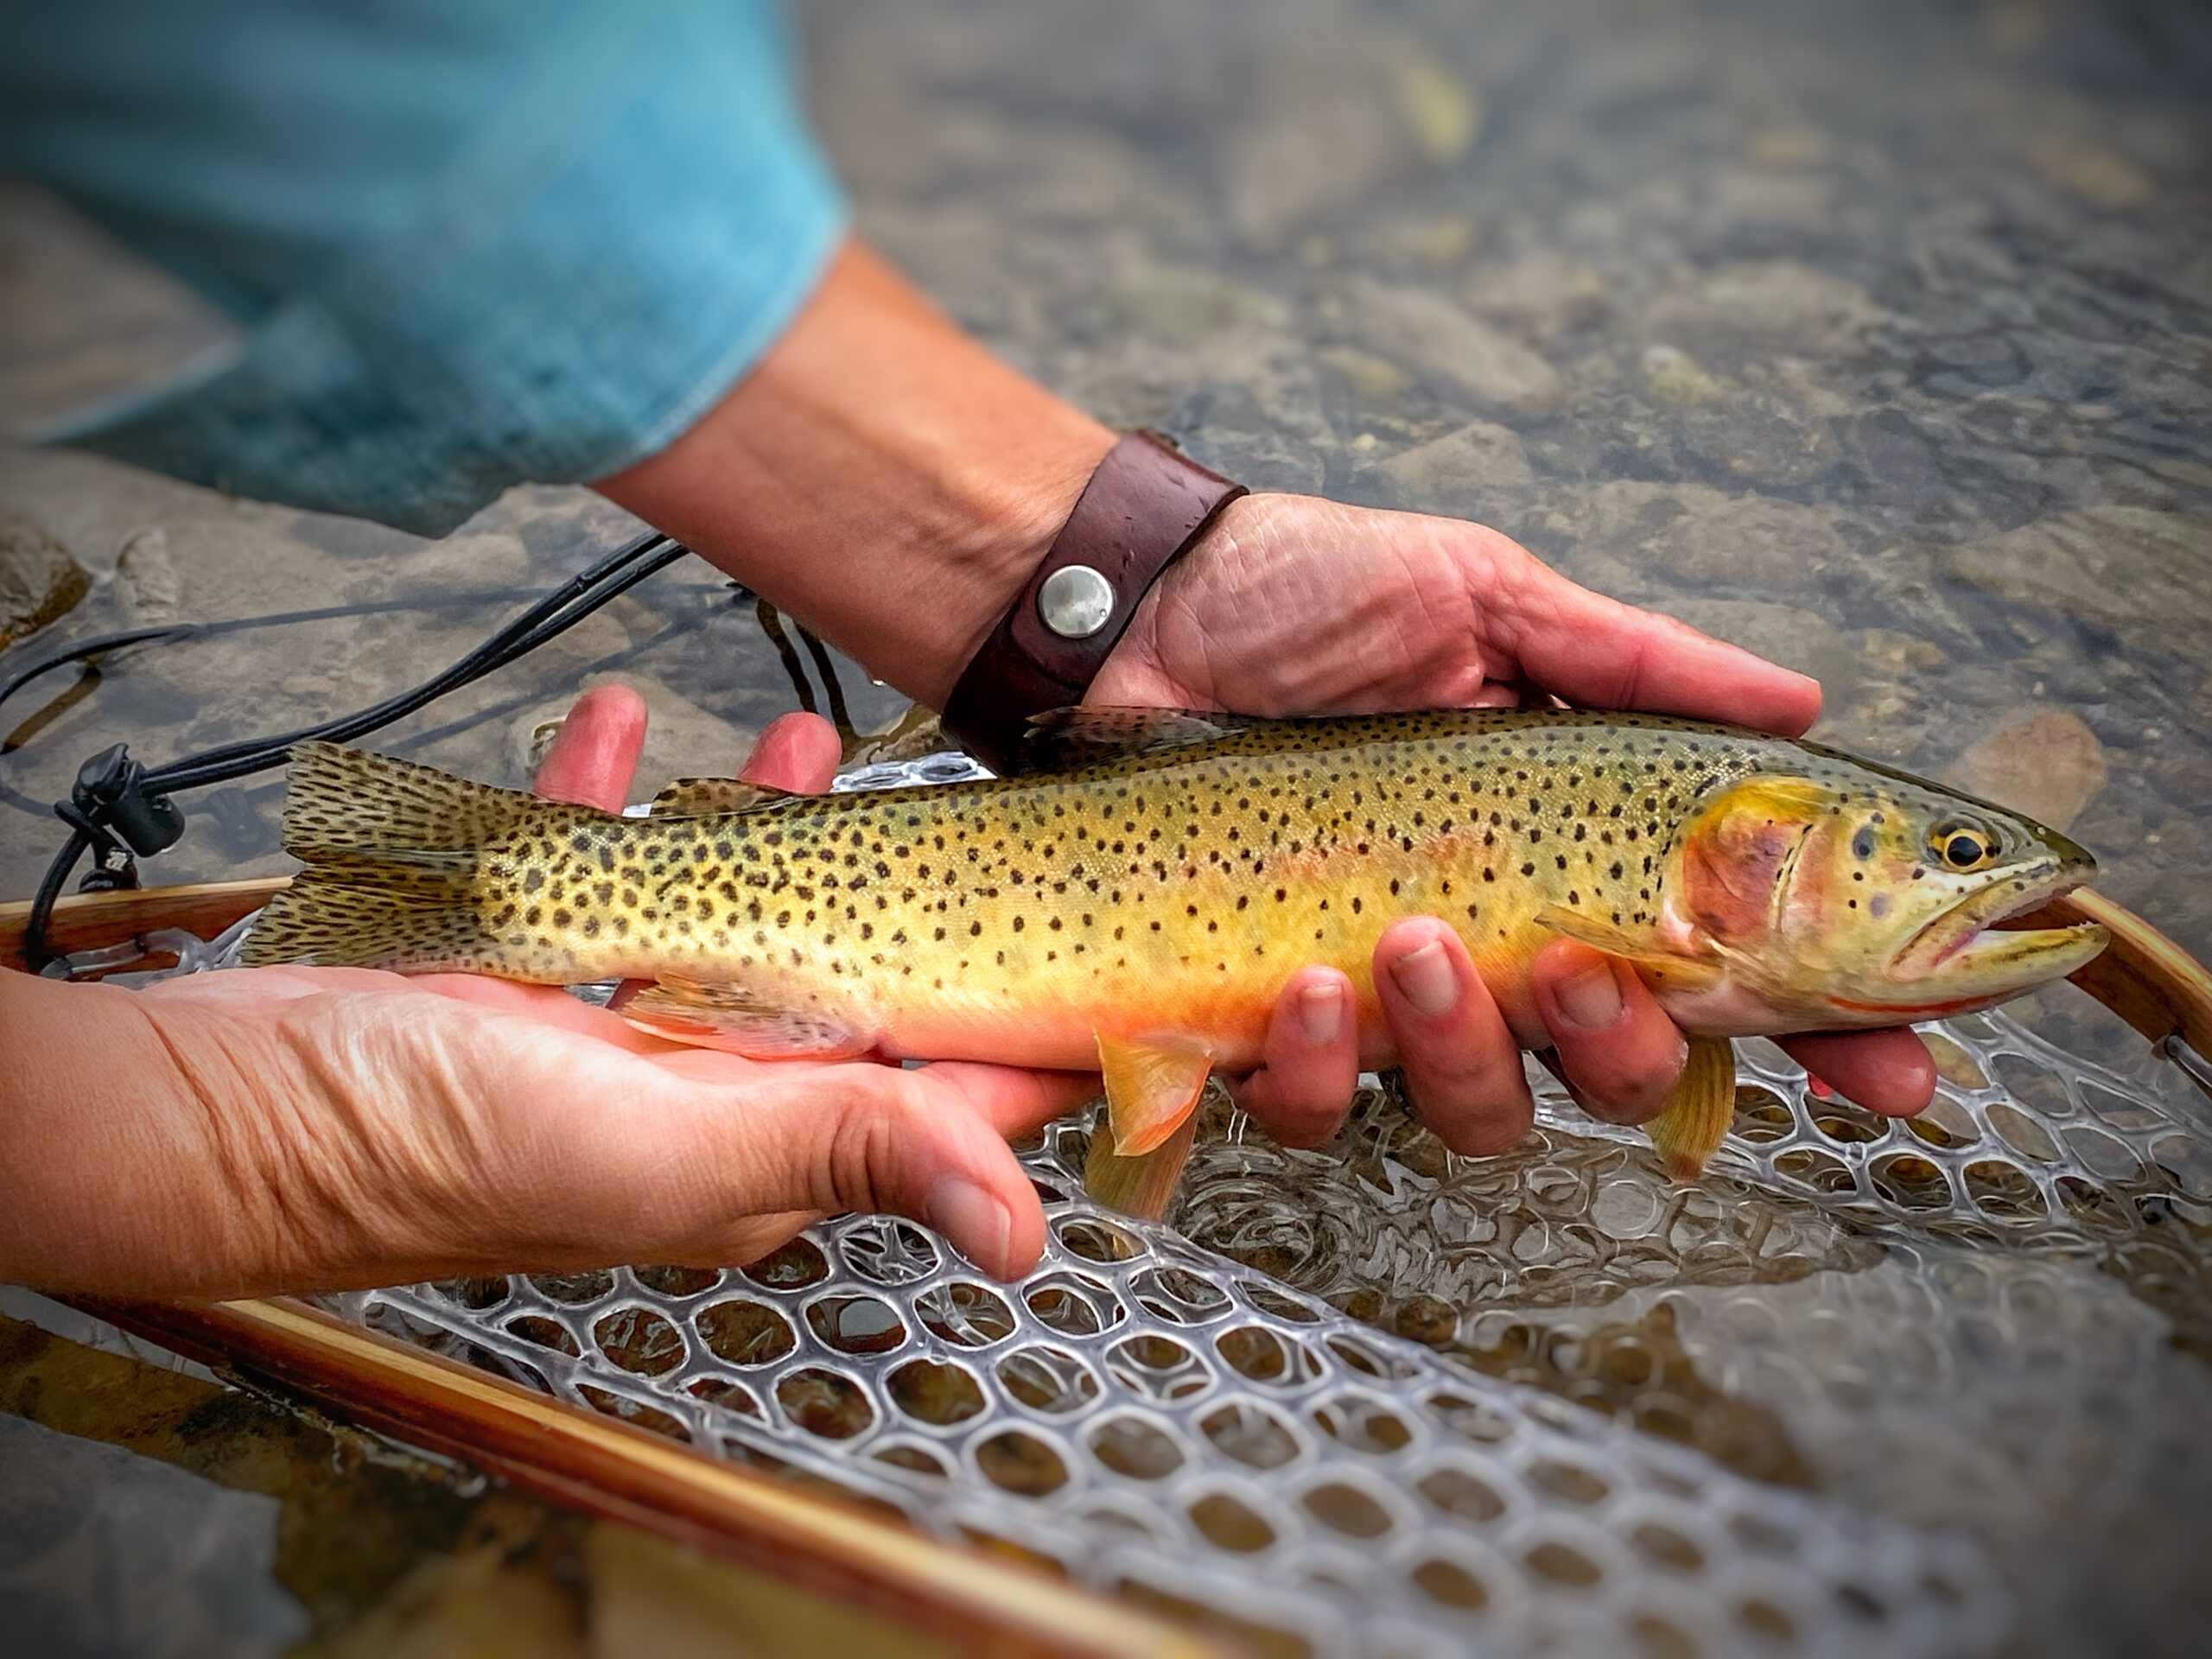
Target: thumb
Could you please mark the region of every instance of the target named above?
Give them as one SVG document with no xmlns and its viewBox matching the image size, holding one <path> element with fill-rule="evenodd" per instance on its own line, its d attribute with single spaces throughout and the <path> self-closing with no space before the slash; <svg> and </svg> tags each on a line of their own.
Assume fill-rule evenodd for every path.
<svg viewBox="0 0 2212 1659">
<path fill-rule="evenodd" d="M 770 1077 L 749 1091 L 742 1116 L 750 1120 L 748 1163 L 764 1177 L 765 1192 L 747 1192 L 745 1208 L 753 1214 L 772 1210 L 900 1214 L 933 1227 L 979 1269 L 1002 1280 L 1019 1277 L 1035 1265 L 1045 1246 L 1045 1224 L 1039 1196 L 998 1128 L 965 1097 L 962 1086 L 921 1071 L 867 1064 L 805 1069 L 790 1078 Z"/>
</svg>

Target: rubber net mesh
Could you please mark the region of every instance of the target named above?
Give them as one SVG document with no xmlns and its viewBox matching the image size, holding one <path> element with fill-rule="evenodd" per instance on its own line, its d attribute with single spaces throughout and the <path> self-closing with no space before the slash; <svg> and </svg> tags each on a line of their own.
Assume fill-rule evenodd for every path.
<svg viewBox="0 0 2212 1659">
<path fill-rule="evenodd" d="M 1317 1153 L 1277 1149 L 1213 1094 L 1177 1211 L 1158 1227 L 1102 1214 L 1079 1190 L 1090 1118 L 1060 1122 L 1021 1151 L 1052 1222 L 1046 1259 L 1022 1284 L 990 1284 L 918 1225 L 871 1217 L 834 1219 L 743 1270 L 638 1268 L 410 1286 L 329 1299 L 340 1315 L 728 1459 L 834 1490 L 932 1534 L 976 1543 L 1290 1653 L 2059 1653 L 2159 1637 L 2165 1620 L 2201 1617 L 2202 1512 L 2212 1486 L 2212 1113 L 2177 1069 L 2148 1055 L 2127 1072 L 2084 1062 L 1999 1015 L 1933 1032 L 1944 1075 L 1937 1105 L 1905 1124 L 1817 1097 L 1778 1049 L 1745 1043 L 1735 1130 L 1703 1182 L 1669 1184 L 1643 1136 L 1584 1118 L 1539 1071 L 1537 1131 L 1505 1157 L 1462 1160 L 1422 1131 L 1389 1086 L 1370 1083 L 1337 1142 Z M 841 788 L 968 776 L 965 761 L 940 757 L 850 774 Z M 230 939 L 187 952 L 187 969 L 224 964 Z"/>
</svg>

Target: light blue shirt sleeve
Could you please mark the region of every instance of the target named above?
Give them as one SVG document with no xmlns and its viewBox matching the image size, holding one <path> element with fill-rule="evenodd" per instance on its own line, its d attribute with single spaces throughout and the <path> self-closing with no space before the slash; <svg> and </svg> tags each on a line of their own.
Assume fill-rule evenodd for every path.
<svg viewBox="0 0 2212 1659">
<path fill-rule="evenodd" d="M 599 478 L 663 448 L 736 382 L 804 306 L 843 235 L 847 212 L 833 174 L 807 129 L 781 15 L 766 0 L 80 0 L 0 5 L 0 167 L 37 179 L 216 302 L 242 325 L 243 351 L 200 374 L 48 435 L 239 494 L 442 534 L 514 483 Z"/>
</svg>

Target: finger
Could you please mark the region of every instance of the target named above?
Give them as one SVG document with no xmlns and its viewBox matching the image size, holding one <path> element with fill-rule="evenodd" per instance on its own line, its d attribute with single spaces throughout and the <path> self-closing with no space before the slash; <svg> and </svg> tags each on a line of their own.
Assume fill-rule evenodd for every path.
<svg viewBox="0 0 2212 1659">
<path fill-rule="evenodd" d="M 1780 1046 L 1818 1079 L 1857 1104 L 1881 1116 L 1910 1116 L 1924 1109 L 1933 1099 L 1937 1076 L 1933 1057 L 1916 1033 L 1900 1027 L 1853 1033 L 1808 1033 L 1778 1039 Z"/>
<path fill-rule="evenodd" d="M 1006 1140 L 1026 1135 L 1099 1095 L 1103 1085 L 1096 1073 L 1046 1071 L 967 1062 L 937 1062 L 917 1069 L 914 1073 L 931 1091 L 944 1090 L 960 1108 L 974 1114 Z"/>
<path fill-rule="evenodd" d="M 1342 1121 L 1357 1084 L 1358 1067 L 1357 1022 L 1351 981 L 1339 970 L 1315 966 L 1295 974 L 1277 998 L 1263 1046 L 1262 1068 L 1235 1086 L 1238 1103 L 1281 1144 L 1294 1147 L 1318 1147 L 1332 1138 Z"/>
<path fill-rule="evenodd" d="M 1560 938 L 1544 946 L 1532 963 L 1530 983 L 1538 1014 L 1554 1039 L 1560 1071 L 1586 1111 L 1605 1121 L 1630 1124 L 1645 1122 L 1662 1110 L 1680 1076 L 1688 1052 L 1685 1038 L 1630 967 L 1579 943 Z"/>
<path fill-rule="evenodd" d="M 950 1078 L 931 1075 L 947 1067 L 907 1071 L 872 1065 L 840 1065 L 786 1078 L 771 1068 L 744 1093 L 742 1111 L 719 1114 L 724 1134 L 739 1141 L 724 1166 L 734 1172 L 751 1167 L 764 1177 L 728 1195 L 733 1214 L 794 1211 L 902 1214 L 937 1229 L 976 1268 L 1001 1280 L 1017 1277 L 1033 1267 L 1044 1249 L 1045 1225 L 1039 1198 L 999 1128 L 969 1103 L 977 1097 L 1012 1116 L 1051 1116 L 1049 1074 L 1021 1073 L 1008 1068 L 963 1067 Z"/>
<path fill-rule="evenodd" d="M 1378 940 L 1374 957 L 1374 980 L 1419 1116 L 1454 1151 L 1474 1155 L 1501 1151 L 1522 1138 L 1533 1122 L 1533 1103 L 1517 1046 L 1459 938 L 1441 921 L 1423 916 L 1395 922 Z"/>
<path fill-rule="evenodd" d="M 817 715 L 794 711 L 777 718 L 764 730 L 738 775 L 747 781 L 798 793 L 815 793 L 827 791 L 842 756 L 841 744 L 835 726 Z"/>
<path fill-rule="evenodd" d="M 1798 736 L 1818 719 L 1821 698 L 1817 681 L 1711 638 L 1674 619 L 1630 607 L 1580 587 L 1529 555 L 1505 591 L 1492 597 L 1510 647 L 1529 675 L 1548 690 L 1586 707 L 1641 710 L 1732 721 L 1788 736 Z"/>
<path fill-rule="evenodd" d="M 550 747 L 535 779 L 534 792 L 545 798 L 620 811 L 626 803 L 627 792 L 644 744 L 647 715 L 643 699 L 627 685 L 610 684 L 588 690 L 576 701 Z"/>
</svg>

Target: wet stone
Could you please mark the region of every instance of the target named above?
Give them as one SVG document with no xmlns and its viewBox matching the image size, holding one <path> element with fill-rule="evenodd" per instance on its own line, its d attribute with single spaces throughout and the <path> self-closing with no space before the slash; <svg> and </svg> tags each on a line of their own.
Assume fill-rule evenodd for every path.
<svg viewBox="0 0 2212 1659">
<path fill-rule="evenodd" d="M 613 1274 L 602 1270 L 566 1274 L 533 1274 L 529 1282 L 550 1300 L 569 1305 L 580 1305 L 594 1301 L 611 1292 L 614 1287 Z"/>
<path fill-rule="evenodd" d="M 1427 511 L 1457 513 L 1474 511 L 1484 491 L 1527 485 L 1533 476 L 1520 438 L 1510 428 L 1478 421 L 1446 435 L 1396 454 L 1376 468 L 1403 505 Z"/>
<path fill-rule="evenodd" d="M 701 1337 L 713 1352 L 728 1362 L 740 1365 L 763 1365 L 790 1354 L 797 1345 L 797 1336 L 790 1322 L 780 1312 L 762 1303 L 748 1300 L 734 1300 L 712 1305 L 697 1313 L 695 1323 Z"/>
<path fill-rule="evenodd" d="M 830 1440 L 846 1440 L 866 1431 L 874 1421 L 874 1413 L 862 1393 L 854 1383 L 831 1372 L 810 1367 L 790 1373 L 777 1382 L 777 1402 L 791 1421 L 810 1434 Z"/>
<path fill-rule="evenodd" d="M 632 1274 L 644 1288 L 664 1296 L 682 1298 L 697 1294 L 711 1288 L 720 1281 L 721 1274 L 715 1270 L 684 1267 L 639 1267 L 632 1269 Z"/>
<path fill-rule="evenodd" d="M 1037 1438 L 1017 1430 L 995 1435 L 977 1445 L 974 1456 L 985 1478 L 999 1489 L 1026 1497 L 1043 1497 L 1065 1484 L 1069 1477 L 1065 1463 L 1056 1451 Z"/>
<path fill-rule="evenodd" d="M 1967 793 L 2010 807 L 2059 830 L 2069 828 L 2104 790 L 2109 772 L 2102 744 L 2086 721 L 2070 710 L 2050 709 L 2024 712 L 2004 720 L 1967 749 L 1944 775 L 1944 780 Z"/>
<path fill-rule="evenodd" d="M 1443 1558 L 1431 1558 L 1416 1564 L 1409 1576 L 1422 1592 L 1442 1605 L 1457 1611 L 1470 1611 L 1484 1607 L 1491 1599 L 1479 1577 L 1465 1567 Z"/>
<path fill-rule="evenodd" d="M 1325 1528 L 1360 1539 L 1377 1539 L 1390 1530 L 1394 1523 L 1388 1511 L 1369 1494 L 1344 1483 L 1329 1483 L 1307 1491 L 1301 1501 L 1307 1511 Z"/>
<path fill-rule="evenodd" d="M 1192 1522 L 1209 1543 L 1234 1553 L 1249 1553 L 1268 1548 L 1275 1541 L 1275 1531 L 1263 1518 L 1241 1500 L 1227 1493 L 1211 1493 L 1191 1503 L 1188 1513 Z"/>
<path fill-rule="evenodd" d="M 0 506 L 0 649 L 46 626 L 73 609 L 89 592 L 90 579 L 66 547 L 29 518 Z"/>
<path fill-rule="evenodd" d="M 1078 1411 L 1099 1396 L 1100 1386 L 1096 1374 L 1082 1360 L 1064 1351 L 1037 1344 L 1001 1357 L 995 1367 L 1001 1382 L 1014 1399 L 1033 1410 L 1054 1416 Z"/>
<path fill-rule="evenodd" d="M 1565 389 L 1558 371 L 1532 348 L 1471 315 L 1450 299 L 1425 290 L 1361 280 L 1351 286 L 1346 297 L 1361 344 L 1480 404 L 1529 414 L 1541 414 L 1559 407 Z"/>
<path fill-rule="evenodd" d="M 625 1370 L 647 1376 L 661 1376 L 680 1365 L 685 1351 L 681 1333 L 666 1319 L 648 1310 L 626 1309 L 601 1318 L 593 1327 L 594 1340 L 607 1357 Z"/>
<path fill-rule="evenodd" d="M 124 538 L 116 555 L 114 575 L 116 596 L 126 622 L 133 628 L 161 626 L 178 621 L 184 613 L 184 585 L 170 553 L 167 531 L 158 524 L 138 528 Z"/>
<path fill-rule="evenodd" d="M 509 1332 L 537 1345 L 550 1348 L 574 1357 L 581 1355 L 581 1348 L 575 1338 L 558 1322 L 540 1315 L 524 1315 L 508 1321 L 505 1327 Z"/>
<path fill-rule="evenodd" d="M 1185 1456 L 1170 1437 L 1141 1418 L 1124 1415 L 1108 1418 L 1090 1430 L 1089 1445 L 1092 1454 L 1108 1470 L 1138 1480 L 1162 1479 L 1183 1465 Z"/>
<path fill-rule="evenodd" d="M 1839 358 L 1854 355 L 1889 316 L 1858 283 L 1794 261 L 1777 260 L 1726 264 L 1657 296 L 1643 313 L 1643 326 L 1663 337 L 1675 337 L 1693 353 L 1727 362 L 1775 350 L 1802 357 Z"/>
<path fill-rule="evenodd" d="M 920 1421 L 942 1426 L 957 1423 L 982 1411 L 986 1402 L 974 1376 L 963 1366 L 918 1358 L 899 1366 L 887 1380 L 891 1398 L 899 1409 Z"/>
</svg>

